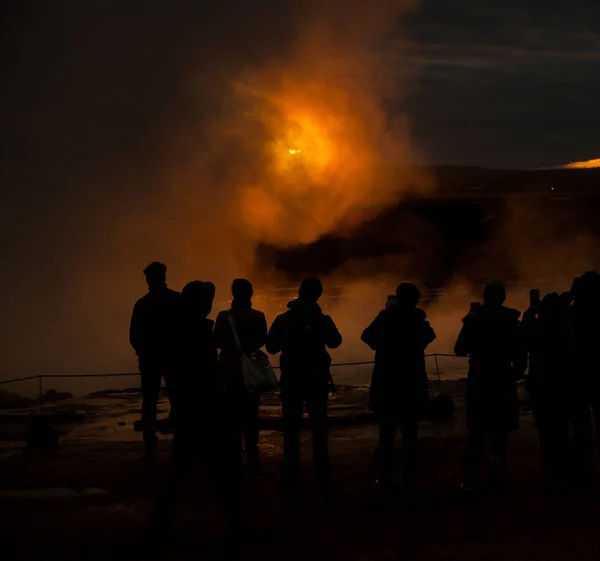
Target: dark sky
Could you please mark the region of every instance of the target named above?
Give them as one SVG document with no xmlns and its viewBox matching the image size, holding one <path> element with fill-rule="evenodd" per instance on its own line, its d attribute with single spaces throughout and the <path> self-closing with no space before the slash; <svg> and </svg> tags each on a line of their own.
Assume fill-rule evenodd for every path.
<svg viewBox="0 0 600 561">
<path fill-rule="evenodd" d="M 119 2 L 109 0 L 84 2 L 16 2 L 3 23 L 11 33 L 3 34 L 8 46 L 4 68 L 9 87 L 3 87 L 2 130 L 4 155 L 29 158 L 28 136 L 49 134 L 85 138 L 85 142 L 54 141 L 68 146 L 70 159 L 80 151 L 86 160 L 103 157 L 102 142 L 109 137 L 124 159 L 130 159 L 130 152 L 154 148 L 148 141 L 149 131 L 179 103 L 177 85 L 192 69 L 200 73 L 208 51 L 215 49 L 215 60 L 235 66 L 237 58 L 257 62 L 286 47 L 286 41 L 293 40 L 294 19 L 305 17 L 299 3 L 263 0 L 252 2 L 229 1 Z M 595 0 L 487 0 L 421 0 L 419 10 L 404 22 L 414 46 L 409 57 L 398 61 L 398 73 L 409 72 L 417 81 L 406 106 L 417 142 L 430 162 L 505 167 L 535 167 L 598 157 L 600 149 L 596 134 L 600 124 L 600 7 Z M 124 127 L 119 139 L 114 139 L 113 128 L 117 121 Z M 86 136 L 80 130 L 85 126 L 94 133 Z M 37 130 L 28 128 L 35 121 Z"/>
<path fill-rule="evenodd" d="M 416 136 L 431 162 L 504 167 L 532 167 L 554 165 L 570 161 L 597 158 L 600 151 L 598 132 L 600 124 L 600 4 L 594 0 L 567 1 L 563 0 L 463 0 L 456 2 L 441 0 L 424 0 L 408 27 L 417 47 L 413 62 L 419 70 L 419 86 L 409 106 Z"/>
</svg>

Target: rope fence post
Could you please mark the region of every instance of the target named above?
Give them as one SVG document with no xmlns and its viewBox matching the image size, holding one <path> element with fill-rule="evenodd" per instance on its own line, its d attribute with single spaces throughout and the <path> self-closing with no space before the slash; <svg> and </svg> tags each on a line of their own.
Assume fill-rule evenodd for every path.
<svg viewBox="0 0 600 561">
<path fill-rule="evenodd" d="M 441 379 L 437 352 L 435 355 L 434 353 L 434 357 L 436 368 L 437 376 L 440 389 L 440 393 L 442 391 L 443 387 L 442 381 Z"/>
<path fill-rule="evenodd" d="M 39 399 L 40 415 L 41 416 L 43 416 L 43 376 L 39 375 L 38 378 Z"/>
</svg>

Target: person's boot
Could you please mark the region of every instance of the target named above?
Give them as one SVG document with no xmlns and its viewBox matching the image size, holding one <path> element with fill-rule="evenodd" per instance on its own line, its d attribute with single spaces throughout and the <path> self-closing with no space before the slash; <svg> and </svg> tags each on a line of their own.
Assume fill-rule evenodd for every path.
<svg viewBox="0 0 600 561">
<path fill-rule="evenodd" d="M 477 490 L 477 466 L 468 464 L 464 466 L 464 473 L 462 481 L 460 486 L 461 492 L 465 495 L 470 495 L 474 494 Z"/>
<path fill-rule="evenodd" d="M 277 480 L 280 487 L 286 490 L 289 490 L 295 487 L 298 483 L 299 470 L 297 468 L 285 467 L 277 473 Z"/>
<path fill-rule="evenodd" d="M 392 478 L 388 475 L 381 475 L 375 482 L 374 487 L 374 491 L 377 493 L 386 494 L 392 492 L 394 489 L 394 484 Z"/>
<path fill-rule="evenodd" d="M 147 457 L 154 457 L 158 450 L 158 437 L 153 433 L 148 433 L 144 435 L 145 453 Z"/>
<path fill-rule="evenodd" d="M 493 494 L 501 494 L 505 489 L 505 461 L 501 458 L 490 455 L 489 462 L 489 491 Z"/>
<path fill-rule="evenodd" d="M 258 474 L 262 469 L 262 465 L 259 458 L 259 450 L 248 452 L 247 460 L 247 464 L 248 472 L 252 474 Z"/>
</svg>

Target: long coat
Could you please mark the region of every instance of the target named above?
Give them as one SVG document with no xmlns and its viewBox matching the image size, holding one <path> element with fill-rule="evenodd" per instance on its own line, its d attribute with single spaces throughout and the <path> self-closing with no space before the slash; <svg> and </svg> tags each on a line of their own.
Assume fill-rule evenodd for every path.
<svg viewBox="0 0 600 561">
<path fill-rule="evenodd" d="M 428 382 L 426 372 L 424 350 L 437 336 L 427 320 L 424 310 L 416 308 L 405 309 L 399 306 L 392 306 L 381 312 L 363 332 L 361 339 L 375 351 L 375 362 L 370 391 L 369 408 L 377 413 L 390 413 L 400 418 L 404 416 L 412 418 L 424 416 L 428 405 Z"/>
<path fill-rule="evenodd" d="M 483 304 L 477 312 L 464 318 L 462 329 L 455 345 L 455 353 L 459 356 L 469 356 L 469 370 L 467 382 L 466 419 L 468 429 L 487 432 L 516 430 L 519 425 L 519 408 L 517 390 L 517 381 L 524 373 L 527 363 L 527 355 L 526 350 L 519 336 L 519 311 L 502 306 L 491 306 Z"/>
</svg>

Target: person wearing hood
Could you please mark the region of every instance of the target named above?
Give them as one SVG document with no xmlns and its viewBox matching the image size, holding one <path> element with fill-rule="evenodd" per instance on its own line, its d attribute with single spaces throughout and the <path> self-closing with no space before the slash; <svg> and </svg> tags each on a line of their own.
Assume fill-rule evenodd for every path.
<svg viewBox="0 0 600 561">
<path fill-rule="evenodd" d="M 418 422 L 426 415 L 428 404 L 428 387 L 424 351 L 435 339 L 436 335 L 426 318 L 426 313 L 417 307 L 420 297 L 419 289 L 411 283 L 402 283 L 396 289 L 396 300 L 391 302 L 364 331 L 361 338 L 375 353 L 375 364 L 370 388 L 369 407 L 377 416 L 379 421 L 379 439 L 378 456 L 380 477 L 376 484 L 379 489 L 391 488 L 394 460 L 394 445 L 397 427 L 400 426 L 402 437 L 402 478 L 404 487 L 409 488 L 415 484 L 418 449 Z"/>
<path fill-rule="evenodd" d="M 138 358 L 142 393 L 142 414 L 143 436 L 147 454 L 153 454 L 157 447 L 156 427 L 157 421 L 157 405 L 163 376 L 169 392 L 170 377 L 176 372 L 179 358 L 179 343 L 180 293 L 168 288 L 166 282 L 166 265 L 155 261 L 143 269 L 148 287 L 148 293 L 137 301 L 134 307 L 130 325 L 129 340 Z"/>
<path fill-rule="evenodd" d="M 296 478 L 299 466 L 300 440 L 299 436 L 305 404 L 308 412 L 312 432 L 313 462 L 318 485 L 327 485 L 329 478 L 329 461 L 327 427 L 327 415 L 331 359 L 327 349 L 336 349 L 342 344 L 342 338 L 332 318 L 322 312 L 318 302 L 324 291 L 320 279 L 308 278 L 301 283 L 298 298 L 288 304 L 288 310 L 276 318 L 268 333 L 266 348 L 270 355 L 280 353 L 281 381 L 280 379 L 284 433 L 284 467 L 282 475 L 284 481 L 292 483 Z"/>
<path fill-rule="evenodd" d="M 164 477 L 150 519 L 150 531 L 167 534 L 171 524 L 172 512 L 179 489 L 195 464 L 200 463 L 207 473 L 221 502 L 228 531 L 234 533 L 242 531 L 241 486 L 232 428 L 225 405 L 225 392 L 220 376 L 216 343 L 213 331 L 213 321 L 207 318 L 211 310 L 215 292 L 214 283 L 193 280 L 185 286 L 181 294 L 182 311 L 181 316 L 181 370 L 172 378 L 171 391 L 173 396 L 172 417 L 174 434 L 171 460 Z"/>
<path fill-rule="evenodd" d="M 516 382 L 523 377 L 527 364 L 527 353 L 519 335 L 519 311 L 503 306 L 506 298 L 505 286 L 499 281 L 493 280 L 487 283 L 483 291 L 484 303 L 469 313 L 463 320 L 463 326 L 454 347 L 456 356 L 469 356 L 469 369 L 467 381 L 466 420 L 468 435 L 463 452 L 464 478 L 462 488 L 467 492 L 475 490 L 477 482 L 477 467 L 484 457 L 485 440 L 489 438 L 490 450 L 490 484 L 493 489 L 500 490 L 504 483 L 504 473 L 509 433 L 519 427 L 519 408 Z"/>
<path fill-rule="evenodd" d="M 253 286 L 247 279 L 234 279 L 231 289 L 233 298 L 230 310 L 220 312 L 217 317 L 215 327 L 215 335 L 217 346 L 220 350 L 220 358 L 221 374 L 230 398 L 230 405 L 237 428 L 237 439 L 241 453 L 243 441 L 247 455 L 248 467 L 251 472 L 258 472 L 261 467 L 259 456 L 259 416 L 260 394 L 247 392 L 243 378 L 240 353 L 232 329 L 232 322 L 235 327 L 242 348 L 241 352 L 250 355 L 264 346 L 267 338 L 267 323 L 264 313 L 252 307 Z"/>
</svg>

